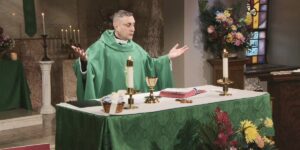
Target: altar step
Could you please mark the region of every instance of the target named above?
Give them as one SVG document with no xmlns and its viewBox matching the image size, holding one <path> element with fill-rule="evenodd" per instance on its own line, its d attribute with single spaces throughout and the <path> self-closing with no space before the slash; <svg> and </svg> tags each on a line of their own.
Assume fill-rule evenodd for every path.
<svg viewBox="0 0 300 150">
<path fill-rule="evenodd" d="M 53 150 L 55 149 L 55 126 L 56 122 L 55 118 L 55 114 L 43 115 L 37 114 L 39 113 L 29 112 L 25 110 L 14 110 L 11 112 L 0 112 L 0 149 L 22 146 L 30 145 L 43 144 L 50 144 L 50 149 Z M 8 129 L 6 121 L 11 122 L 11 129 Z M 2 130 L 5 128 L 7 130 Z"/>
<path fill-rule="evenodd" d="M 0 112 L 0 131 L 8 130 L 13 129 L 31 126 L 38 125 L 42 125 L 43 123 L 42 115 L 32 111 L 30 111 L 23 109 L 16 109 L 14 110 Z"/>
</svg>

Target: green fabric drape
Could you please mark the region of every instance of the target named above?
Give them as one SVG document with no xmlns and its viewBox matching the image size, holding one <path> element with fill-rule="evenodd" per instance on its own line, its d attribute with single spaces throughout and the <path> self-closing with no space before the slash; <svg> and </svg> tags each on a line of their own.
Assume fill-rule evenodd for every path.
<svg viewBox="0 0 300 150">
<path fill-rule="evenodd" d="M 20 61 L 0 60 L 0 111 L 3 111 L 18 108 L 24 108 L 29 110 L 33 109 L 32 108 L 30 97 L 30 92 L 24 72 L 23 66 L 21 62 Z"/>
<path fill-rule="evenodd" d="M 35 8 L 34 0 L 23 0 L 23 9 L 24 15 L 25 29 L 25 33 L 29 36 L 31 37 L 35 35 L 37 31 L 36 19 Z"/>
<path fill-rule="evenodd" d="M 260 96 L 229 101 L 180 108 L 155 112 L 129 115 L 119 116 L 101 116 L 59 106 L 57 107 L 56 124 L 56 150 L 112 150 L 178 150 L 211 149 L 207 147 L 212 146 L 215 139 L 213 139 L 208 143 L 203 142 L 208 140 L 199 138 L 195 139 L 194 134 L 200 128 L 204 130 L 209 131 L 204 125 L 209 125 L 216 107 L 220 107 L 223 111 L 227 111 L 235 128 L 239 128 L 239 122 L 246 119 L 251 120 L 258 120 L 262 118 L 268 117 L 272 118 L 269 93 Z M 264 131 L 267 135 L 274 135 L 274 130 Z"/>
</svg>

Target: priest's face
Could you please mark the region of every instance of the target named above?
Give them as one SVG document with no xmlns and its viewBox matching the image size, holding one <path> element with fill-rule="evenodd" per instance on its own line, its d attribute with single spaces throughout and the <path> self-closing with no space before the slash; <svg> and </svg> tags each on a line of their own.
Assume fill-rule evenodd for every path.
<svg viewBox="0 0 300 150">
<path fill-rule="evenodd" d="M 135 20 L 133 16 L 125 16 L 120 18 L 119 18 L 114 21 L 114 25 L 115 33 L 118 38 L 122 40 L 132 40 L 133 38 L 134 33 L 135 29 Z"/>
</svg>

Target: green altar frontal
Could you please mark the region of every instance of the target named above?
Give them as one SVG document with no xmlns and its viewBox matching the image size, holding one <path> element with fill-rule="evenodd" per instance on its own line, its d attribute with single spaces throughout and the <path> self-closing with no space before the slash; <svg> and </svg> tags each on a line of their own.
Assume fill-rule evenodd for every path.
<svg viewBox="0 0 300 150">
<path fill-rule="evenodd" d="M 57 119 L 56 140 L 56 150 L 108 150 L 112 149 L 117 150 L 171 150 L 175 149 L 184 150 L 203 149 L 199 143 L 200 139 L 194 139 L 193 135 L 198 129 L 203 127 L 201 125 L 209 123 L 216 107 L 220 107 L 223 111 L 227 111 L 235 128 L 239 127 L 239 122 L 246 119 L 251 120 L 255 120 L 267 117 L 272 118 L 270 102 L 270 97 L 268 93 L 265 93 L 259 96 L 212 103 L 158 111 L 126 115 L 110 115 L 106 116 L 89 113 L 58 105 L 56 119 Z M 269 134 L 274 135 L 273 129 Z M 98 106 L 100 110 L 102 107 Z"/>
</svg>

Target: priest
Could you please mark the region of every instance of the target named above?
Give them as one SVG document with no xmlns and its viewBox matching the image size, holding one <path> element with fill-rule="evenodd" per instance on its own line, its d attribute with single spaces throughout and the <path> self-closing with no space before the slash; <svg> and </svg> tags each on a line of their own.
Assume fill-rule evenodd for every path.
<svg viewBox="0 0 300 150">
<path fill-rule="evenodd" d="M 138 90 L 142 92 L 147 92 L 148 88 L 145 80 L 147 76 L 154 76 L 158 77 L 157 90 L 172 87 L 172 72 L 171 59 L 178 57 L 185 52 L 188 48 L 186 45 L 182 47 L 178 48 L 178 43 L 170 50 L 168 54 L 157 58 L 151 58 L 147 52 L 139 45 L 133 41 L 132 41 L 135 29 L 135 20 L 132 13 L 124 10 L 118 10 L 113 17 L 113 24 L 114 30 L 106 30 L 96 42 L 89 47 L 86 51 L 77 47 L 73 46 L 72 47 L 76 53 L 80 56 L 74 65 L 74 69 L 77 79 L 77 96 L 78 100 L 96 99 L 104 96 L 121 89 L 127 89 L 126 82 L 126 76 L 125 72 L 126 62 L 129 56 L 133 59 L 134 79 L 134 89 Z"/>
</svg>

